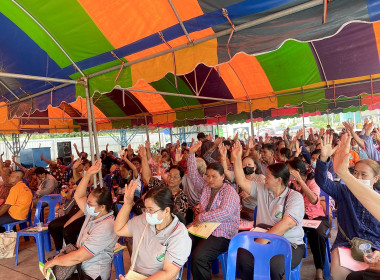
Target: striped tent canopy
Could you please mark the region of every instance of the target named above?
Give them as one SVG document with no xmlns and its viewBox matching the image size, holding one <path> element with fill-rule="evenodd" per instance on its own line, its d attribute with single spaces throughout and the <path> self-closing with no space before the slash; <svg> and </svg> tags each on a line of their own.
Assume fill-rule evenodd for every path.
<svg viewBox="0 0 380 280">
<path fill-rule="evenodd" d="M 248 119 L 251 104 L 255 120 L 279 118 L 291 115 L 306 115 L 351 110 L 376 108 L 378 100 L 380 69 L 379 55 L 380 35 L 380 1 L 344 0 L 324 1 L 276 0 L 241 1 L 237 0 L 162 0 L 158 1 L 138 0 L 123 1 L 119 0 L 58 0 L 52 1 L 30 0 L 1 0 L 0 11 L 0 112 L 4 125 L 0 126 L 4 133 L 19 131 L 60 132 L 87 128 L 84 80 L 88 79 L 89 90 L 95 105 L 95 114 L 99 129 L 110 129 L 148 124 L 152 126 L 180 126 L 242 121 Z M 31 75 L 38 80 L 28 77 L 14 74 Z"/>
</svg>

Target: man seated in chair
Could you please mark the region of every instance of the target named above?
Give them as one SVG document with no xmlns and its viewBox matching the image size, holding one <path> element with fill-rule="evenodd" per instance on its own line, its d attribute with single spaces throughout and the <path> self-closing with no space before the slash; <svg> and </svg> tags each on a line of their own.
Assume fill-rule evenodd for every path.
<svg viewBox="0 0 380 280">
<path fill-rule="evenodd" d="M 47 174 L 46 170 L 42 167 L 38 167 L 35 169 L 35 173 L 39 184 L 38 189 L 35 194 L 33 198 L 33 204 L 35 208 L 37 204 L 39 200 L 39 199 L 45 195 L 52 194 L 57 194 L 58 192 L 58 183 L 56 179 L 51 175 Z"/>
<path fill-rule="evenodd" d="M 5 224 L 11 223 L 19 221 L 26 219 L 29 211 L 33 196 L 31 191 L 22 180 L 24 176 L 24 172 L 20 170 L 16 171 L 13 171 L 10 176 L 9 179 L 10 184 L 12 184 L 12 187 L 6 200 L 4 205 L 0 206 L 0 227 Z"/>
</svg>

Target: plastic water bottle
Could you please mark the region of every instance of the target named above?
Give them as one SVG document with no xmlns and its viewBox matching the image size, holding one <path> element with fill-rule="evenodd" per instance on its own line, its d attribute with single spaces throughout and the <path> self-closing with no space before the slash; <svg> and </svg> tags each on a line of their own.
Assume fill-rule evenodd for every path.
<svg viewBox="0 0 380 280">
<path fill-rule="evenodd" d="M 368 243 L 364 243 L 359 245 L 359 249 L 363 251 L 363 253 L 369 261 L 370 259 L 371 261 L 373 254 L 373 250 L 372 252 L 371 245 Z"/>
</svg>

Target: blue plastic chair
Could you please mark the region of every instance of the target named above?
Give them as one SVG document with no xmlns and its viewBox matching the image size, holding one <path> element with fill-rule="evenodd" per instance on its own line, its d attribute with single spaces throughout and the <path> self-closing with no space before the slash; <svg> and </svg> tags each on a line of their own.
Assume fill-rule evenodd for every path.
<svg viewBox="0 0 380 280">
<path fill-rule="evenodd" d="M 33 225 L 32 224 L 31 218 L 32 212 L 32 208 L 30 207 L 28 215 L 27 214 L 27 219 L 15 222 L 2 225 L 5 229 L 5 231 L 12 231 L 15 229 L 16 225 L 19 225 L 20 229 L 20 230 L 25 229 L 29 226 Z M 25 236 L 24 237 L 25 241 L 29 241 L 29 237 Z"/>
<path fill-rule="evenodd" d="M 226 279 L 227 271 L 227 252 L 220 254 L 214 261 L 212 264 L 212 274 L 219 274 L 219 262 L 221 263 L 222 271 L 224 280 Z M 187 267 L 187 280 L 191 280 L 191 261 L 192 253 L 191 253 L 186 264 L 185 264 Z"/>
<path fill-rule="evenodd" d="M 38 222 L 48 223 L 54 220 L 55 218 L 55 207 L 58 203 L 58 209 L 61 205 L 62 199 L 62 195 L 58 194 L 49 194 L 51 195 L 46 195 L 40 198 L 37 205 L 36 210 L 37 213 L 38 204 L 42 203 L 41 204 L 41 211 L 39 216 L 35 215 L 35 219 L 34 221 L 35 225 Z M 45 207 L 49 207 L 49 211 L 47 220 L 44 217 L 44 211 L 43 211 Z M 48 203 L 44 207 L 43 203 Z"/>
<path fill-rule="evenodd" d="M 290 280 L 301 280 L 300 270 L 302 265 L 302 259 L 300 263 L 298 266 L 291 270 L 290 275 Z"/>
<path fill-rule="evenodd" d="M 326 257 L 325 256 L 325 260 L 323 270 L 323 275 L 325 280 L 331 280 L 331 274 L 330 270 L 329 259 Z M 303 258 L 306 258 L 307 256 L 307 235 L 305 234 L 304 236 L 305 250 Z M 327 257 L 331 248 L 326 244 L 326 255 Z M 326 234 L 330 233 L 329 232 L 329 229 L 328 228 Z M 328 238 L 326 242 L 329 242 L 329 240 Z"/>
<path fill-rule="evenodd" d="M 119 275 L 125 275 L 124 263 L 123 259 L 123 255 L 124 249 L 122 249 L 114 254 L 113 259 L 113 263 L 115 270 L 116 279 L 119 279 Z"/>
<path fill-rule="evenodd" d="M 49 232 L 47 229 L 42 231 L 28 231 L 24 229 L 17 232 L 16 247 L 15 267 L 18 263 L 19 241 L 19 240 L 21 236 L 34 237 L 37 247 L 38 258 L 39 262 L 45 263 L 45 248 L 47 252 L 48 251 L 51 251 L 51 245 Z M 39 221 L 40 223 L 40 219 L 42 210 L 42 205 L 41 198 L 37 204 L 37 205 L 35 213 L 34 222 L 31 226 L 36 226 Z M 50 213 L 50 208 L 49 211 Z"/>
<path fill-rule="evenodd" d="M 283 255 L 285 260 L 285 278 L 286 280 L 290 279 L 291 265 L 291 244 L 284 237 L 273 234 L 246 231 L 248 232 L 242 232 L 233 237 L 229 245 L 227 261 L 227 280 L 235 280 L 236 272 L 236 262 L 238 249 L 241 248 L 248 250 L 255 258 L 254 269 L 254 280 L 264 280 L 270 279 L 270 259 L 276 255 Z M 254 238 L 262 238 L 270 240 L 269 244 L 264 245 L 254 242 Z"/>
</svg>

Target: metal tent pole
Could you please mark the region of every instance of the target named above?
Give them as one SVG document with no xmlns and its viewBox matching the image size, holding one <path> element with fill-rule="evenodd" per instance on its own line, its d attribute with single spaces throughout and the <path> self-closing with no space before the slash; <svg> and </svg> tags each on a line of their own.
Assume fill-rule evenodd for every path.
<svg viewBox="0 0 380 280">
<path fill-rule="evenodd" d="M 210 40 L 231 34 L 231 28 L 221 31 L 209 36 L 196 40 L 192 41 L 192 44 L 187 43 L 155 54 L 147 56 L 143 58 L 128 62 L 120 66 L 120 65 L 115 66 L 89 75 L 90 78 L 96 76 L 116 70 L 120 70 L 120 67 L 125 67 L 145 61 L 173 52 L 197 45 Z M 236 32 L 242 30 L 268 22 L 277 19 L 311 8 L 318 6 L 323 4 L 324 0 L 313 0 L 297 6 L 275 13 L 269 15 L 234 27 Z"/>
<path fill-rule="evenodd" d="M 303 132 L 304 140 L 306 140 L 305 136 L 306 134 L 305 130 L 304 117 L 304 106 L 302 102 L 302 124 Z"/>
<path fill-rule="evenodd" d="M 158 129 L 159 143 L 159 150 L 161 151 L 162 146 L 161 143 L 161 137 L 160 130 Z"/>
<path fill-rule="evenodd" d="M 172 145 L 173 143 L 173 135 L 172 128 L 170 128 L 170 141 Z"/>
<path fill-rule="evenodd" d="M 252 106 L 252 102 L 251 99 L 249 103 L 250 105 L 250 119 L 251 131 L 251 135 L 252 137 L 256 136 L 254 134 L 254 130 L 253 117 Z"/>
<path fill-rule="evenodd" d="M 90 105 L 91 107 L 90 101 L 88 83 L 88 81 L 86 81 L 87 83 L 85 87 L 86 104 L 87 108 L 87 112 L 88 128 L 89 135 L 90 149 L 91 161 L 93 165 L 94 163 L 94 141 L 92 129 L 92 121 L 91 110 Z M 95 174 L 93 180 L 94 178 L 93 185 L 95 189 L 97 187 L 96 180 L 96 176 Z"/>
<path fill-rule="evenodd" d="M 93 98 L 91 98 L 89 99 L 90 103 L 90 107 L 92 120 L 93 130 L 93 134 L 95 146 L 95 153 L 97 156 L 98 157 L 100 152 L 99 149 L 98 139 L 97 132 L 96 122 L 95 118 L 94 109 Z M 102 170 L 100 170 L 98 174 L 99 174 L 99 182 L 100 188 L 103 188 L 103 181 L 102 174 Z"/>
<path fill-rule="evenodd" d="M 84 144 L 83 137 L 83 133 L 82 126 L 80 131 L 81 135 L 81 143 L 82 153 L 84 150 Z"/>
<path fill-rule="evenodd" d="M 44 82 L 48 81 L 53 82 L 63 83 L 70 84 L 79 84 L 84 82 L 77 80 L 60 79 L 58 78 L 47 77 L 37 76 L 20 74 L 10 73 L 0 72 L 0 77 L 11 78 L 21 79 L 32 80 L 44 81 Z"/>
<path fill-rule="evenodd" d="M 149 129 L 146 115 L 145 118 L 145 122 L 146 126 L 144 127 L 146 127 L 146 131 L 147 141 L 151 142 L 150 141 L 149 134 Z"/>
<path fill-rule="evenodd" d="M 217 133 L 215 134 L 219 136 L 217 137 L 220 137 L 219 132 L 219 117 L 217 117 L 217 123 L 216 127 Z"/>
</svg>

